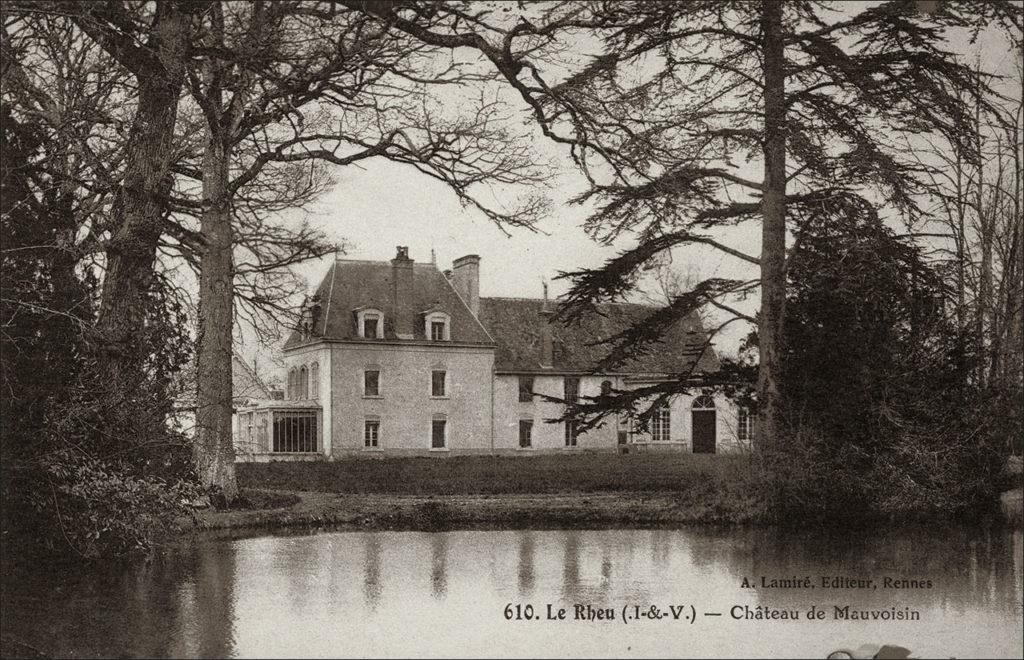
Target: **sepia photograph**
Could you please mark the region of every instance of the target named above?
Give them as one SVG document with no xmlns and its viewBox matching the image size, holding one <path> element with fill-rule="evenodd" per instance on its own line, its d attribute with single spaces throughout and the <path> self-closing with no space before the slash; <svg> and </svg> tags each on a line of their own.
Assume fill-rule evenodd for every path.
<svg viewBox="0 0 1024 660">
<path fill-rule="evenodd" d="M 0 75 L 0 658 L 1024 658 L 1024 0 L 3 0 Z"/>
</svg>

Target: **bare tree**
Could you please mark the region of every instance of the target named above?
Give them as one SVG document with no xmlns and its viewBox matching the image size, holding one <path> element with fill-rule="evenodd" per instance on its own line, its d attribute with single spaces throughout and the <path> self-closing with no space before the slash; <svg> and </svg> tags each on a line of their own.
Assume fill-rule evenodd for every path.
<svg viewBox="0 0 1024 660">
<path fill-rule="evenodd" d="M 934 259 L 949 271 L 955 296 L 952 306 L 961 336 L 961 371 L 964 384 L 998 390 L 1021 389 L 1018 364 L 1022 353 L 1015 322 L 1020 318 L 1022 273 L 1020 265 L 1021 199 L 1021 150 L 1024 146 L 1021 130 L 1021 70 L 1018 64 L 1016 75 L 1003 81 L 1010 90 L 985 111 L 976 103 L 970 129 L 979 147 L 979 160 L 969 165 L 953 144 L 933 140 L 917 150 L 917 158 L 931 179 L 931 213 L 923 217 L 914 235 L 930 245 Z"/>
<path fill-rule="evenodd" d="M 136 244 L 138 254 L 150 254 L 148 271 L 136 260 L 136 287 L 158 270 L 158 259 L 181 260 L 200 275 L 196 460 L 204 483 L 219 485 L 229 498 L 234 492 L 230 428 L 231 400 L 230 352 L 235 308 L 258 320 L 290 313 L 289 299 L 299 288 L 288 267 L 336 248 L 308 225 L 281 225 L 271 214 L 307 202 L 332 184 L 324 165 L 347 165 L 371 158 L 388 158 L 444 182 L 460 199 L 504 226 L 530 226 L 545 208 L 541 198 L 527 194 L 510 211 L 483 204 L 474 192 L 490 183 L 540 185 L 543 173 L 522 142 L 504 126 L 500 104 L 480 93 L 479 100 L 451 112 L 429 90 L 474 84 L 478 77 L 408 36 L 382 29 L 374 18 L 325 2 L 256 2 L 194 5 L 178 50 L 165 54 L 170 66 L 181 67 L 187 99 L 164 103 L 175 108 L 176 130 L 171 143 L 148 144 L 169 161 L 159 192 L 131 189 L 123 194 L 146 192 L 153 211 L 145 241 Z M 128 7 L 116 3 L 95 12 L 87 4 L 23 3 L 20 15 L 62 16 L 73 23 L 86 43 L 158 44 L 166 29 L 164 15 L 179 10 L 174 2 Z M 106 177 L 112 190 L 123 191 L 134 161 L 127 157 Z M 122 60 L 131 53 L 109 46 L 112 63 L 140 77 L 152 72 L 129 68 Z M 116 299 L 120 279 L 107 277 L 105 295 Z M 129 98 L 140 108 L 151 101 L 141 96 Z M 116 227 L 106 229 L 116 249 Z"/>
<path fill-rule="evenodd" d="M 439 66 L 423 44 L 383 29 L 364 14 L 336 8 L 333 3 L 255 3 L 248 5 L 211 4 L 193 44 L 195 70 L 189 70 L 189 89 L 205 120 L 205 144 L 201 169 L 202 193 L 199 326 L 197 360 L 197 433 L 195 457 L 203 483 L 219 486 L 229 499 L 235 495 L 231 430 L 231 371 L 233 254 L 236 248 L 232 220 L 236 199 L 267 199 L 266 176 L 315 160 L 342 166 L 381 157 L 408 164 L 444 182 L 461 198 L 500 223 L 530 226 L 541 206 L 533 199 L 510 213 L 493 210 L 473 197 L 470 186 L 486 182 L 525 183 L 541 181 L 530 158 L 496 123 L 497 106 L 483 104 L 474 115 L 447 118 L 430 106 L 429 87 L 464 83 L 468 79 L 452 64 Z"/>
</svg>

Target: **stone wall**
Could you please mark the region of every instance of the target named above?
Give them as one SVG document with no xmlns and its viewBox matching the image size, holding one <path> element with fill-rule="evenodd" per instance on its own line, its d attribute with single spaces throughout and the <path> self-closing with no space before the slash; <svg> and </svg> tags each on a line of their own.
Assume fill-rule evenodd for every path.
<svg viewBox="0 0 1024 660">
<path fill-rule="evenodd" d="M 331 390 L 330 455 L 334 457 L 385 452 L 389 454 L 483 453 L 490 452 L 491 442 L 493 349 L 485 347 L 465 347 L 438 345 L 353 344 L 331 344 L 330 369 Z M 447 423 L 447 445 L 444 451 L 431 450 L 431 427 L 433 419 L 443 416 Z M 377 449 L 367 449 L 364 444 L 364 422 L 368 419 L 380 420 L 380 435 Z M 380 396 L 363 395 L 363 374 L 366 369 L 380 370 Z M 445 397 L 432 397 L 431 392 L 431 375 L 434 370 L 447 371 Z"/>
<path fill-rule="evenodd" d="M 559 418 L 565 409 L 562 404 L 545 400 L 540 395 L 564 398 L 564 376 L 535 375 L 533 391 L 537 394 L 531 402 L 519 402 L 519 375 L 496 375 L 495 380 L 494 432 L 496 450 L 506 452 L 585 451 L 589 450 L 614 451 L 617 445 L 618 417 L 613 414 L 603 425 L 578 436 L 576 447 L 565 447 L 565 423 L 549 423 L 545 420 Z M 587 376 L 580 379 L 580 397 L 594 396 L 600 393 L 601 383 L 605 380 L 611 380 L 614 387 L 618 387 L 618 379 Z M 532 446 L 528 451 L 519 447 L 519 420 L 533 420 Z"/>
<path fill-rule="evenodd" d="M 562 416 L 563 404 L 545 400 L 543 396 L 564 397 L 564 375 L 533 375 L 535 396 L 531 402 L 519 402 L 519 376 L 493 373 L 494 356 L 491 348 L 430 344 L 365 343 L 322 343 L 290 351 L 285 358 L 287 368 L 319 364 L 319 402 L 322 407 L 322 451 L 326 457 L 390 455 L 431 455 L 589 451 L 613 452 L 620 449 L 620 432 L 625 434 L 632 451 L 692 451 L 692 401 L 698 394 L 676 396 L 671 402 L 670 443 L 653 443 L 650 431 L 636 432 L 624 417 L 612 414 L 601 426 L 579 435 L 575 447 L 566 447 L 564 422 L 547 422 Z M 716 395 L 716 453 L 724 453 L 746 449 L 737 436 L 737 409 L 723 395 Z M 583 376 L 580 380 L 580 397 L 599 395 L 603 381 L 610 381 L 615 389 L 641 386 L 650 382 L 619 377 Z M 441 451 L 431 449 L 431 420 L 443 416 L 447 421 L 447 447 Z M 363 371 L 369 367 L 380 371 L 380 396 L 363 396 Z M 364 422 L 368 419 L 380 420 L 380 434 L 377 449 L 364 447 Z M 446 397 L 431 397 L 431 372 L 437 369 L 447 371 Z M 531 448 L 522 449 L 519 442 L 519 421 L 533 420 Z"/>
</svg>

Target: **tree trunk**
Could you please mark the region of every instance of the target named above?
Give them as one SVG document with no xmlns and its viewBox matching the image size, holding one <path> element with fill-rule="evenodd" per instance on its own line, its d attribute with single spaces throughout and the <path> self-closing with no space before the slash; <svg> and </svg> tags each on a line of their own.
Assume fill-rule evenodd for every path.
<svg viewBox="0 0 1024 660">
<path fill-rule="evenodd" d="M 989 327 L 992 310 L 992 223 L 994 219 L 994 209 L 986 208 L 984 190 L 984 160 L 982 151 L 983 139 L 981 127 L 980 105 L 976 100 L 974 125 L 978 154 L 975 188 L 975 202 L 982 254 L 978 279 L 979 291 L 975 322 L 975 331 L 977 380 L 979 388 L 984 389 L 988 383 L 987 371 L 988 359 L 986 336 Z"/>
<path fill-rule="evenodd" d="M 780 381 L 786 282 L 785 264 L 786 216 L 786 164 L 784 48 L 782 34 L 782 4 L 774 0 L 765 0 L 762 5 L 763 67 L 765 87 L 764 95 L 765 131 L 763 150 L 765 174 L 762 204 L 761 301 L 758 335 L 760 359 L 758 382 L 759 422 L 759 443 L 761 448 L 771 450 L 781 442 L 780 416 L 781 410 Z"/>
<path fill-rule="evenodd" d="M 970 382 L 970 377 L 967 360 L 967 331 L 966 304 L 966 243 L 967 239 L 965 222 L 966 210 L 966 196 L 964 192 L 963 179 L 964 168 L 962 152 L 958 147 L 955 151 L 956 198 L 956 250 L 957 258 L 956 271 L 957 299 L 956 320 L 957 324 L 956 355 L 959 383 L 961 390 L 961 397 L 965 393 Z"/>
<path fill-rule="evenodd" d="M 106 247 L 106 269 L 102 290 L 97 329 L 100 345 L 99 356 L 101 377 L 114 391 L 130 397 L 144 378 L 142 352 L 140 343 L 147 303 L 146 294 L 152 288 L 154 266 L 163 217 L 167 209 L 166 197 L 172 182 L 169 170 L 173 157 L 174 135 L 178 97 L 183 83 L 185 50 L 188 41 L 190 16 L 173 3 L 162 3 L 159 7 L 150 44 L 158 53 L 160 65 L 152 67 L 137 76 L 139 89 L 138 108 L 132 122 L 126 147 L 124 179 L 114 201 L 111 216 L 116 224 Z"/>
<path fill-rule="evenodd" d="M 196 438 L 193 454 L 201 482 L 205 487 L 217 487 L 229 502 L 237 496 L 232 431 L 232 379 L 233 269 L 232 254 L 233 238 L 230 201 L 228 192 L 229 174 L 228 148 L 217 127 L 208 127 L 203 166 L 203 213 L 200 230 L 207 241 L 201 259 L 199 316 L 196 363 L 197 385 Z"/>
</svg>

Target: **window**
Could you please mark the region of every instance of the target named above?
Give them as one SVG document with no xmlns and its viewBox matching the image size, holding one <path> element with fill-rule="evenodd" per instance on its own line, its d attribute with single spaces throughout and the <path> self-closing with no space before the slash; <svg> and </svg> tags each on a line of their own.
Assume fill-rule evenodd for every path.
<svg viewBox="0 0 1024 660">
<path fill-rule="evenodd" d="M 697 397 L 692 404 L 693 409 L 711 410 L 715 409 L 715 404 L 713 398 L 709 395 L 705 394 Z"/>
<path fill-rule="evenodd" d="M 566 377 L 564 380 L 564 398 L 567 403 L 572 404 L 577 403 L 579 399 L 580 379 L 577 377 Z"/>
<path fill-rule="evenodd" d="M 691 425 L 692 452 L 697 453 L 716 453 L 717 423 L 714 399 L 708 395 L 701 395 L 692 401 Z"/>
<path fill-rule="evenodd" d="M 364 447 L 370 449 L 378 448 L 379 444 L 380 426 L 380 421 L 367 419 L 364 423 Z"/>
<path fill-rule="evenodd" d="M 601 396 L 607 396 L 611 395 L 613 387 L 611 380 L 604 380 L 601 384 Z"/>
<path fill-rule="evenodd" d="M 298 391 L 297 398 L 302 399 L 308 399 L 308 374 L 306 366 L 304 365 L 299 369 L 298 384 Z"/>
<path fill-rule="evenodd" d="M 289 370 L 288 381 L 288 391 L 287 398 L 291 400 L 298 400 L 306 398 L 305 385 L 306 376 L 307 377 L 304 365 L 301 369 L 297 368 L 293 368 Z"/>
<path fill-rule="evenodd" d="M 318 451 L 318 419 L 316 411 L 288 411 L 274 413 L 273 432 L 273 452 L 300 453 L 314 453 Z"/>
<path fill-rule="evenodd" d="M 319 399 L 319 367 L 317 362 L 314 362 L 310 369 L 310 394 L 312 399 Z"/>
<path fill-rule="evenodd" d="M 749 442 L 752 438 L 753 415 L 749 409 L 745 407 L 740 407 L 738 411 L 738 425 L 737 432 L 738 440 L 742 442 Z"/>
<path fill-rule="evenodd" d="M 450 341 L 450 317 L 447 313 L 438 311 L 424 313 L 424 334 L 432 341 Z"/>
<path fill-rule="evenodd" d="M 368 369 L 364 371 L 364 396 L 368 396 L 373 397 L 380 396 L 380 370 Z"/>
<path fill-rule="evenodd" d="M 519 448 L 532 448 L 532 440 L 533 420 L 519 420 Z"/>
<path fill-rule="evenodd" d="M 519 402 L 533 402 L 533 396 L 534 378 L 527 376 L 520 376 L 518 379 L 518 398 Z"/>
<path fill-rule="evenodd" d="M 436 397 L 446 397 L 446 371 L 442 370 L 432 370 L 431 387 L 431 396 Z"/>
<path fill-rule="evenodd" d="M 362 309 L 356 311 L 357 332 L 359 337 L 374 339 L 384 339 L 384 318 L 383 313 L 375 309 Z"/>
<path fill-rule="evenodd" d="M 565 447 L 573 447 L 577 446 L 578 431 L 577 422 L 574 420 L 567 420 L 565 423 Z"/>
<path fill-rule="evenodd" d="M 368 338 L 376 338 L 378 335 L 378 329 L 379 319 L 375 317 L 366 317 L 363 322 L 363 331 L 362 336 Z"/>
<path fill-rule="evenodd" d="M 671 412 L 668 403 L 662 403 L 655 411 L 651 421 L 652 442 L 668 442 L 670 439 L 671 425 Z"/>
<path fill-rule="evenodd" d="M 433 419 L 431 429 L 431 449 L 442 449 L 446 448 L 446 438 L 447 424 L 446 419 Z"/>
</svg>

